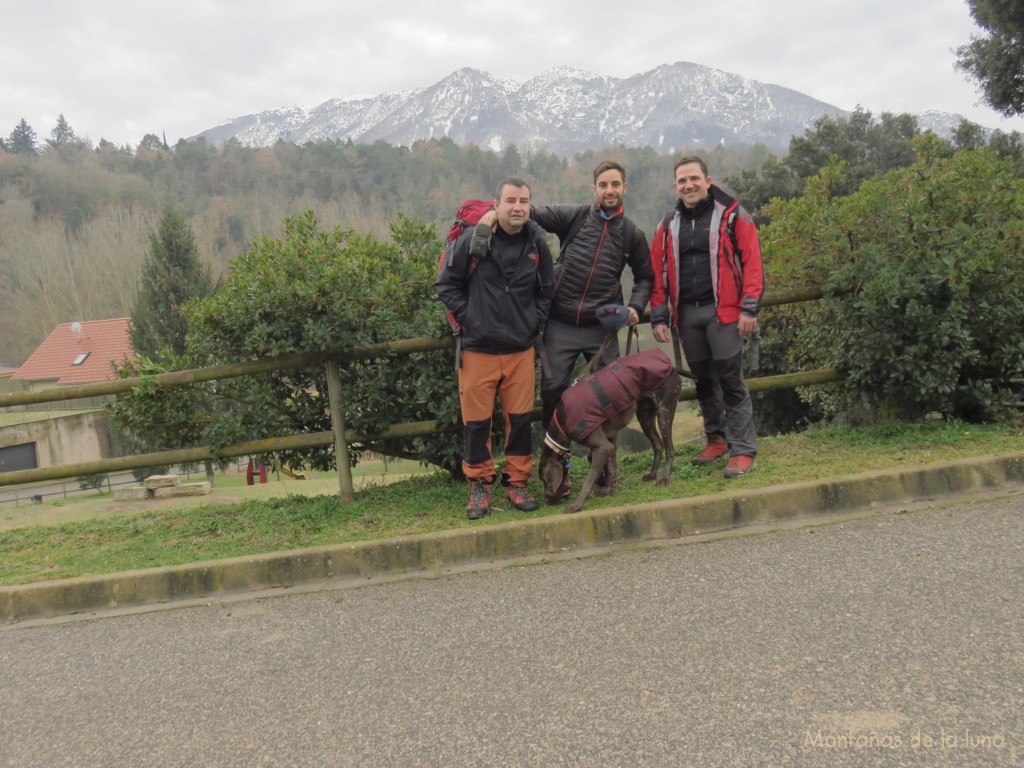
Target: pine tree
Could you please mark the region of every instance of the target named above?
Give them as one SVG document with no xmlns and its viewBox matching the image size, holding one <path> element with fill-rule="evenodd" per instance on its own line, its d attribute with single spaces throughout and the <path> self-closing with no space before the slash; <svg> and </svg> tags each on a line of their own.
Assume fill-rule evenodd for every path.
<svg viewBox="0 0 1024 768">
<path fill-rule="evenodd" d="M 166 212 L 161 220 L 158 231 L 150 236 L 150 249 L 143 267 L 142 283 L 131 316 L 131 338 L 135 352 L 154 359 L 170 354 L 179 356 L 184 353 L 187 324 L 181 307 L 190 299 L 206 297 L 214 291 L 214 285 L 209 272 L 199 260 L 194 234 L 183 218 L 174 212 Z"/>
<path fill-rule="evenodd" d="M 35 132 L 23 117 L 8 137 L 6 150 L 14 154 L 33 155 L 38 155 L 38 146 Z"/>
<path fill-rule="evenodd" d="M 63 114 L 60 114 L 56 126 L 52 129 L 50 138 L 46 140 L 47 147 L 52 150 L 64 144 L 73 143 L 80 141 L 72 128 L 65 118 Z"/>
</svg>

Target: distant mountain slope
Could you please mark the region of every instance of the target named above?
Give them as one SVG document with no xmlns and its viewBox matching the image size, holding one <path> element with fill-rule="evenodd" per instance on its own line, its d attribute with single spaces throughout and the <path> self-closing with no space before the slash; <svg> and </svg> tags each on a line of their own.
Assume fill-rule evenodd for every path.
<svg viewBox="0 0 1024 768">
<path fill-rule="evenodd" d="M 565 67 L 550 70 L 522 84 L 494 77 L 476 69 L 462 68 L 429 87 L 361 99 L 332 99 L 308 110 L 298 107 L 276 109 L 236 118 L 197 135 L 216 145 L 233 138 L 248 146 L 271 146 L 280 139 L 298 144 L 327 139 L 365 143 L 381 140 L 406 147 L 418 140 L 447 137 L 459 145 L 472 143 L 498 152 L 513 144 L 521 149 L 540 148 L 565 156 L 610 145 L 649 146 L 662 153 L 680 148 L 761 143 L 778 152 L 787 149 L 791 136 L 803 134 L 821 115 L 845 116 L 848 112 L 785 87 L 767 84 L 696 64 L 678 61 L 625 79 L 605 77 Z M 929 113 L 929 128 L 955 127 L 960 116 Z"/>
</svg>

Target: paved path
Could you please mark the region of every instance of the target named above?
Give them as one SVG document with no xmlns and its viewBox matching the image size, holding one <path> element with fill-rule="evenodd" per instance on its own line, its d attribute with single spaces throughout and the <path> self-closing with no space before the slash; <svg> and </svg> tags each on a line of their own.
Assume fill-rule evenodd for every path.
<svg viewBox="0 0 1024 768">
<path fill-rule="evenodd" d="M 580 560 L 351 589 L 0 631 L 0 767 L 268 766 L 1024 766 L 1024 495 L 983 503 L 691 544 L 678 544 Z"/>
</svg>

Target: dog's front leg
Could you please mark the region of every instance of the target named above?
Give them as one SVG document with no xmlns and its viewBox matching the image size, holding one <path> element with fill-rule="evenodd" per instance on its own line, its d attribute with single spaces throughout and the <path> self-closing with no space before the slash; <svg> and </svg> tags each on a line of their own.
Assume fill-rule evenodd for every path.
<svg viewBox="0 0 1024 768">
<path fill-rule="evenodd" d="M 661 436 L 658 431 L 657 423 L 658 419 L 658 405 L 653 396 L 649 394 L 639 400 L 637 406 L 637 418 L 644 433 L 651 445 L 653 456 L 652 464 L 648 472 L 641 477 L 645 481 L 651 481 L 655 479 L 664 449 Z"/>
<path fill-rule="evenodd" d="M 615 493 L 617 478 L 617 445 L 613 440 L 612 450 L 607 460 L 605 470 L 606 486 L 596 486 L 595 493 L 600 496 L 609 496 Z"/>
<path fill-rule="evenodd" d="M 581 510 L 585 502 L 591 495 L 599 477 L 609 461 L 609 457 L 614 454 L 615 446 L 606 439 L 599 429 L 598 430 L 591 434 L 599 436 L 600 444 L 594 443 L 588 440 L 587 445 L 592 448 L 592 460 L 590 469 L 584 481 L 583 486 L 576 498 L 564 511 L 567 515 Z"/>
</svg>

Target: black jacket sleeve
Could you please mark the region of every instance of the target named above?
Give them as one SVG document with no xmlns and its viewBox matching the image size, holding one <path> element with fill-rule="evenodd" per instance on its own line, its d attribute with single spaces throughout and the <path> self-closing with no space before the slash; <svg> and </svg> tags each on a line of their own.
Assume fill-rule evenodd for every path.
<svg viewBox="0 0 1024 768">
<path fill-rule="evenodd" d="M 554 291 L 553 257 L 547 243 L 538 230 L 537 244 L 539 256 L 537 288 L 535 301 L 537 309 L 539 333 L 542 333 L 550 312 Z"/>
<path fill-rule="evenodd" d="M 650 250 L 645 233 L 637 228 L 633 228 L 633 243 L 626 243 L 627 251 L 627 258 L 633 277 L 633 286 L 628 305 L 637 311 L 638 316 L 642 316 L 650 300 L 653 288 L 653 273 Z"/>
<path fill-rule="evenodd" d="M 467 292 L 469 239 L 473 230 L 468 228 L 450 247 L 450 256 L 446 254 L 434 283 L 436 293 L 446 308 L 459 323 L 464 323 L 467 305 Z"/>
</svg>

